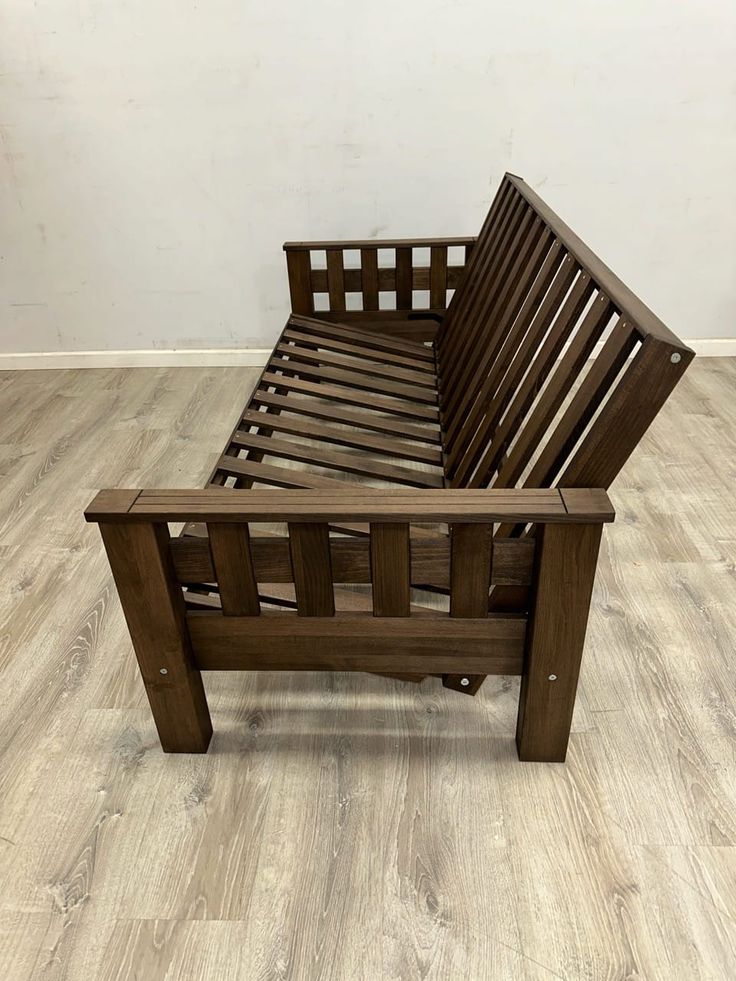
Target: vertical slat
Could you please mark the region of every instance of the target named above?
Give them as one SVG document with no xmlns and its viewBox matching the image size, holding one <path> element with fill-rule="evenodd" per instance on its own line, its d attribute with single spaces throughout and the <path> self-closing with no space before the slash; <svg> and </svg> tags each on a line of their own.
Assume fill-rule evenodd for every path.
<svg viewBox="0 0 736 981">
<path fill-rule="evenodd" d="M 289 523 L 290 552 L 294 579 L 298 614 L 302 616 L 333 616 L 335 611 L 328 524 L 319 523 Z"/>
<path fill-rule="evenodd" d="M 326 251 L 327 273 L 330 311 L 343 312 L 346 308 L 344 278 L 344 271 L 343 252 L 339 249 L 330 249 Z"/>
<path fill-rule="evenodd" d="M 248 528 L 246 524 L 222 523 L 209 523 L 207 526 L 211 553 L 224 616 L 254 616 L 260 614 L 260 605 L 257 584 L 252 561 Z"/>
<path fill-rule="evenodd" d="M 401 247 L 396 249 L 396 307 L 400 310 L 412 310 L 412 248 Z"/>
<path fill-rule="evenodd" d="M 164 524 L 100 523 L 100 529 L 161 743 L 164 752 L 205 753 L 213 732 L 200 672 L 195 667 L 187 628 L 185 607 L 181 588 L 176 581 L 170 549 L 168 527 Z"/>
<path fill-rule="evenodd" d="M 454 524 L 451 529 L 451 567 L 450 616 L 464 618 L 487 618 L 491 571 L 492 543 L 492 524 Z"/>
<path fill-rule="evenodd" d="M 297 314 L 310 315 L 314 313 L 314 299 L 311 284 L 311 260 L 309 250 L 297 251 L 289 250 L 286 254 L 292 312 Z"/>
<path fill-rule="evenodd" d="M 378 282 L 378 251 L 374 248 L 361 249 L 362 288 L 363 310 L 379 310 Z"/>
<path fill-rule="evenodd" d="M 448 246 L 432 246 L 430 253 L 430 307 L 434 309 L 445 309 L 446 305 L 447 282 Z"/>
<path fill-rule="evenodd" d="M 523 761 L 561 762 L 565 759 L 583 650 L 602 528 L 602 524 L 558 525 L 542 525 L 537 540 L 534 598 L 529 619 L 524 667 L 522 676 L 517 727 L 517 745 L 519 757 Z"/>
<path fill-rule="evenodd" d="M 375 616 L 404 617 L 410 615 L 410 548 L 409 525 L 404 523 L 371 523 L 370 528 L 370 547 L 373 593 L 373 611 Z"/>
</svg>

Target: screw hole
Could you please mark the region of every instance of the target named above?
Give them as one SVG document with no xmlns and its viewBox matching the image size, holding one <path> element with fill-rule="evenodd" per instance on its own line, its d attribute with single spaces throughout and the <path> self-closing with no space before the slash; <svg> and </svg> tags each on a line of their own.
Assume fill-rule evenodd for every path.
<svg viewBox="0 0 736 981">
<path fill-rule="evenodd" d="M 160 670 L 160 674 L 162 675 L 166 675 L 168 674 L 168 670 L 165 668 L 161 668 Z"/>
<path fill-rule="evenodd" d="M 550 674 L 548 680 L 553 682 L 557 680 L 557 675 L 555 674 Z"/>
</svg>

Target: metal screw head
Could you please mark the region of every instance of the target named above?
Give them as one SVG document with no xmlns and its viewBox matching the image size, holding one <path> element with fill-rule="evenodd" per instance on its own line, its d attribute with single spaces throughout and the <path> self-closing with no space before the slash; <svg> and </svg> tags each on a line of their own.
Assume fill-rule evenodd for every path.
<svg viewBox="0 0 736 981">
<path fill-rule="evenodd" d="M 165 675 L 169 674 L 168 673 L 168 670 L 165 668 L 161 668 L 160 670 L 160 674 Z"/>
<path fill-rule="evenodd" d="M 681 361 L 681 357 L 680 353 L 675 352 L 671 354 L 670 359 L 671 363 L 676 364 L 680 362 Z"/>
<path fill-rule="evenodd" d="M 466 677 L 462 677 L 464 678 L 461 678 L 460 684 L 465 687 L 469 686 L 470 684 L 470 679 Z"/>
<path fill-rule="evenodd" d="M 550 674 L 548 678 L 549 681 L 553 681 L 552 682 L 557 680 L 557 675 L 555 674 Z"/>
</svg>

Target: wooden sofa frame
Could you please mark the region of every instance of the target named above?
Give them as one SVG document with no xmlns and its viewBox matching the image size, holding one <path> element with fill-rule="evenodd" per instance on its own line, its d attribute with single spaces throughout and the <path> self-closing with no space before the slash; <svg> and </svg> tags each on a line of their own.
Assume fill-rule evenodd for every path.
<svg viewBox="0 0 736 981">
<path fill-rule="evenodd" d="M 203 753 L 212 730 L 201 680 L 201 670 L 361 670 L 414 680 L 440 673 L 446 686 L 473 695 L 487 674 L 521 674 L 517 746 L 521 760 L 562 761 L 565 757 L 602 526 L 614 516 L 606 491 L 694 356 L 520 178 L 506 174 L 478 238 L 286 243 L 292 314 L 203 491 L 101 490 L 85 514 L 100 527 L 164 750 Z M 446 597 L 446 612 L 420 605 L 412 589 Z M 289 535 L 255 534 L 254 524 L 285 521 Z M 370 599 L 336 587 L 371 583 Z M 185 531 L 172 539 L 167 524 L 182 522 Z"/>
</svg>

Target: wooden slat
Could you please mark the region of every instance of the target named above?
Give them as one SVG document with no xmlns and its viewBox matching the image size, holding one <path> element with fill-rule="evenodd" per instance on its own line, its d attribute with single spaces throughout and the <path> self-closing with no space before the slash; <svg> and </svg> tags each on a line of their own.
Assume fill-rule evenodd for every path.
<svg viewBox="0 0 736 981">
<path fill-rule="evenodd" d="M 479 463 L 476 473 L 469 482 L 469 486 L 487 486 L 501 464 L 505 451 L 520 428 L 527 413 L 531 407 L 549 372 L 592 295 L 593 287 L 587 274 L 583 273 L 578 278 L 545 339 L 531 355 L 522 357 L 522 367 L 526 368 L 525 362 L 530 362 L 523 378 L 517 373 L 516 391 L 510 404 L 493 435 L 493 439 Z"/>
<path fill-rule="evenodd" d="M 378 494 L 375 489 L 329 480 L 330 490 L 239 490 L 212 486 L 202 490 L 178 489 L 142 490 L 128 510 L 111 510 L 105 513 L 93 508 L 84 513 L 88 521 L 226 521 L 265 522 L 290 520 L 308 522 L 336 521 L 341 520 L 401 523 L 451 523 L 455 522 L 494 523 L 510 519 L 521 522 L 573 523 L 586 521 L 587 517 L 567 510 L 557 489 L 518 489 L 452 490 L 384 488 Z M 601 509 L 613 521 L 614 513 L 605 491 L 596 491 L 600 495 Z M 295 482 L 302 479 L 302 472 L 293 470 Z"/>
<path fill-rule="evenodd" d="M 411 385 L 363 374 L 359 371 L 354 371 L 323 365 L 308 364 L 303 358 L 293 362 L 274 352 L 269 365 L 269 373 L 277 371 L 289 375 L 296 374 L 300 377 L 315 378 L 362 391 L 375 392 L 423 404 L 435 406 L 437 402 L 437 396 L 433 388 Z"/>
<path fill-rule="evenodd" d="M 499 282 L 497 274 L 499 266 L 508 252 L 508 245 L 513 240 L 528 209 L 522 198 L 511 191 L 503 205 L 497 224 L 490 229 L 486 238 L 473 253 L 473 260 L 465 278 L 462 296 L 453 309 L 448 310 L 447 324 L 443 324 L 443 342 L 441 350 L 443 359 L 451 371 L 458 371 L 464 363 L 468 345 L 471 341 L 474 331 L 466 326 L 476 318 L 478 305 L 488 293 L 489 284 L 492 290 Z"/>
<path fill-rule="evenodd" d="M 595 346 L 612 316 L 613 308 L 605 294 L 599 294 L 584 321 L 558 365 L 539 402 L 525 422 L 509 456 L 500 469 L 493 482 L 495 487 L 507 487 L 515 485 L 540 445 L 553 420 L 593 352 Z"/>
<path fill-rule="evenodd" d="M 350 405 L 356 405 L 366 409 L 388 413 L 417 421 L 438 422 L 439 411 L 433 406 L 366 394 L 364 389 L 343 387 L 335 385 L 323 384 L 276 374 L 270 370 L 262 376 L 261 387 L 274 387 L 280 391 L 292 391 Z"/>
<path fill-rule="evenodd" d="M 376 617 L 361 613 L 337 614 L 332 617 L 299 617 L 291 613 L 265 611 L 259 618 L 227 618 L 215 613 L 195 611 L 188 614 L 187 621 L 197 667 L 202 670 L 316 670 L 432 673 L 466 671 L 508 675 L 521 673 L 525 619 L 505 616 L 463 621 L 443 615 L 399 618 Z"/>
<path fill-rule="evenodd" d="M 373 348 L 369 349 L 361 345 L 316 334 L 308 334 L 296 328 L 287 327 L 282 338 L 287 341 L 296 341 L 303 345 L 307 343 L 315 344 L 321 349 L 344 353 L 355 358 L 360 358 L 378 363 L 408 368 L 417 373 L 421 373 L 436 378 L 433 364 L 408 356 L 379 351 Z"/>
<path fill-rule="evenodd" d="M 378 286 L 378 271 L 377 248 L 361 248 L 361 285 L 364 310 L 379 310 Z"/>
<path fill-rule="evenodd" d="M 431 248 L 430 257 L 430 307 L 444 307 L 446 303 L 448 252 L 446 246 L 435 246 Z"/>
<path fill-rule="evenodd" d="M 400 617 L 409 616 L 410 596 L 410 550 L 409 527 L 407 523 L 397 524 L 371 523 L 370 534 L 370 547 L 372 578 L 374 615 L 378 617 Z"/>
<path fill-rule="evenodd" d="M 214 575 L 217 580 L 224 616 L 254 616 L 260 614 L 260 607 L 257 584 L 250 551 L 248 527 L 244 524 L 223 524 L 215 522 L 208 524 L 207 528 L 212 558 Z"/>
<path fill-rule="evenodd" d="M 534 464 L 525 482 L 530 486 L 547 486 L 556 478 L 620 372 L 637 343 L 637 338 L 632 326 L 621 320 L 614 329 L 597 356 Z M 625 418 L 621 424 L 627 425 Z"/>
<path fill-rule="evenodd" d="M 252 397 L 250 405 L 262 405 L 310 417 L 328 420 L 339 424 L 391 435 L 426 443 L 437 445 L 440 437 L 439 430 L 434 424 L 415 426 L 404 421 L 382 416 L 372 412 L 355 412 L 333 404 L 319 402 L 315 399 L 280 395 L 266 391 L 257 390 Z"/>
<path fill-rule="evenodd" d="M 383 378 L 415 385 L 435 391 L 436 387 L 435 375 L 393 365 L 377 364 L 365 358 L 348 357 L 344 354 L 317 350 L 314 340 L 305 339 L 308 346 L 287 334 L 284 342 L 278 344 L 273 352 L 292 361 L 315 365 L 330 366 L 364 374 L 373 378 Z M 436 394 L 433 399 L 436 403 Z"/>
<path fill-rule="evenodd" d="M 503 181 L 495 197 L 476 244 L 467 262 L 462 289 L 453 296 L 437 338 L 438 354 L 443 355 L 451 355 L 459 339 L 458 334 L 462 332 L 455 329 L 456 322 L 462 318 L 471 304 L 478 282 L 483 279 L 486 265 L 493 253 L 496 236 L 500 234 L 504 221 L 518 195 L 507 181 Z"/>
<path fill-rule="evenodd" d="M 542 230 L 531 209 L 524 206 L 514 218 L 500 244 L 500 251 L 489 268 L 483 286 L 478 291 L 476 299 L 464 316 L 461 329 L 456 328 L 459 338 L 455 351 L 449 361 L 444 363 L 443 376 L 449 390 L 463 390 L 464 383 L 469 382 L 475 362 L 474 352 L 493 342 L 494 337 L 498 334 L 497 326 L 498 318 L 494 314 L 502 293 L 513 285 L 515 264 L 521 263 L 527 250 L 533 246 L 534 237 Z"/>
<path fill-rule="evenodd" d="M 444 481 L 442 473 L 432 473 L 406 468 L 372 459 L 363 454 L 352 454 L 317 446 L 301 441 L 282 439 L 250 433 L 238 432 L 232 438 L 233 444 L 246 449 L 259 451 L 265 456 L 271 456 L 308 463 L 312 465 L 382 480 L 404 484 L 414 487 L 443 487 Z"/>
<path fill-rule="evenodd" d="M 481 389 L 488 376 L 498 369 L 497 355 L 502 349 L 527 296 L 532 289 L 551 246 L 551 237 L 538 220 L 531 223 L 514 263 L 504 278 L 498 280 L 498 287 L 480 309 L 480 324 L 487 324 L 485 333 L 476 346 L 476 356 L 469 359 L 467 370 L 468 382 L 466 386 L 448 390 L 442 404 L 446 415 L 451 418 L 463 414 Z"/>
<path fill-rule="evenodd" d="M 288 252 L 287 257 L 287 265 L 292 311 L 299 314 L 310 314 L 314 312 L 314 302 L 311 284 L 311 260 L 309 252 Z"/>
<path fill-rule="evenodd" d="M 412 309 L 412 248 L 401 247 L 396 249 L 396 305 L 397 309 Z"/>
<path fill-rule="evenodd" d="M 345 291 L 343 261 L 343 251 L 328 249 L 326 253 L 327 271 L 330 311 L 345 311 Z"/>
<path fill-rule="evenodd" d="M 261 462 L 235 457 L 225 454 L 220 459 L 217 472 L 227 475 L 247 477 L 251 481 L 281 488 L 321 489 L 330 488 L 338 491 L 345 487 L 345 482 L 337 479 L 315 474 L 305 470 L 268 465 Z M 222 488 L 228 492 L 231 488 Z"/>
<path fill-rule="evenodd" d="M 342 339 L 361 344 L 369 349 L 397 353 L 434 363 L 434 355 L 431 350 L 415 342 L 390 337 L 384 334 L 367 332 L 358 328 L 345 326 L 314 318 L 295 316 L 290 318 L 289 324 L 297 327 L 303 331 L 320 335 Z"/>
<path fill-rule="evenodd" d="M 462 453 L 455 467 L 450 466 L 454 486 L 467 486 L 484 452 L 488 450 L 489 439 L 494 436 L 498 421 L 510 398 L 516 384 L 520 383 L 527 368 L 536 350 L 558 311 L 559 305 L 572 284 L 577 271 L 574 263 L 566 259 L 561 266 L 530 325 L 525 337 L 518 347 L 510 367 L 495 395 L 478 422 L 478 427 L 464 451 L 460 440 L 453 449 L 453 455 Z"/>
<path fill-rule="evenodd" d="M 535 546 L 534 538 L 496 539 L 493 544 L 493 560 L 491 566 L 491 585 L 526 586 L 531 584 Z M 431 539 L 412 537 L 410 541 L 411 565 L 411 580 L 413 584 L 427 584 L 440 588 L 450 587 L 450 543 L 447 535 Z M 332 574 L 334 583 L 367 583 L 371 582 L 370 543 L 368 538 L 341 538 L 333 536 L 330 541 Z M 171 549 L 177 581 L 182 584 L 214 582 L 216 578 L 207 539 L 184 537 L 172 540 Z M 293 581 L 288 539 L 280 536 L 267 537 L 251 537 L 250 544 L 256 578 L 259 582 L 288 583 Z"/>
<path fill-rule="evenodd" d="M 289 538 L 298 614 L 302 616 L 332 617 L 335 611 L 330 551 L 329 532 L 327 524 L 307 524 L 296 522 L 289 522 Z"/>
<path fill-rule="evenodd" d="M 436 447 L 427 447 L 399 440 L 357 432 L 351 429 L 341 429 L 283 414 L 275 415 L 255 410 L 246 410 L 242 419 L 242 427 L 257 426 L 260 434 L 267 435 L 271 432 L 283 432 L 316 441 L 351 447 L 386 456 L 415 461 L 434 467 L 442 467 L 442 454 Z"/>
<path fill-rule="evenodd" d="M 488 612 L 488 599 L 491 582 L 492 525 L 454 524 L 451 529 L 451 569 L 450 616 L 461 618 L 485 618 Z"/>
</svg>

